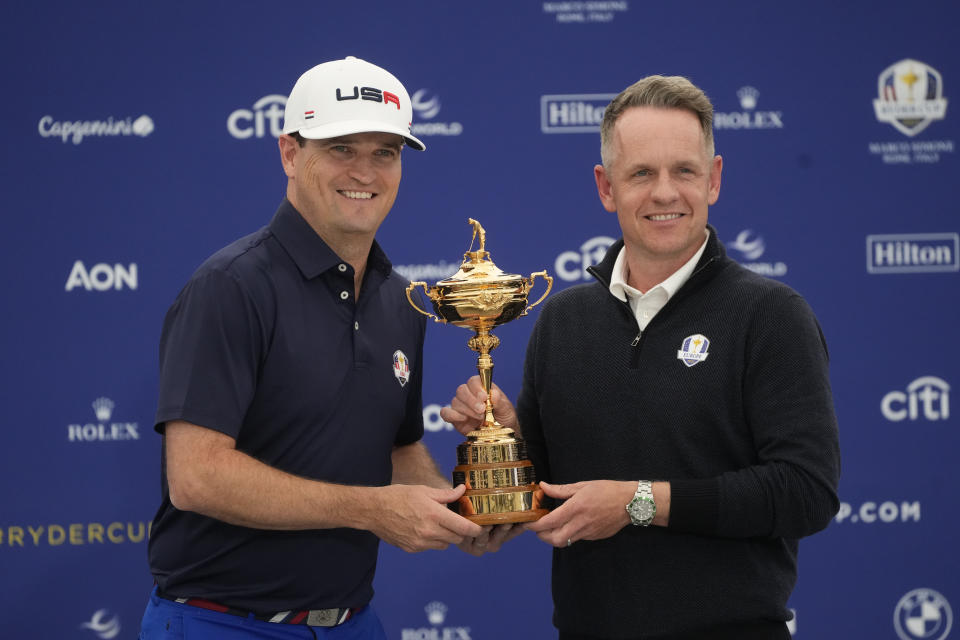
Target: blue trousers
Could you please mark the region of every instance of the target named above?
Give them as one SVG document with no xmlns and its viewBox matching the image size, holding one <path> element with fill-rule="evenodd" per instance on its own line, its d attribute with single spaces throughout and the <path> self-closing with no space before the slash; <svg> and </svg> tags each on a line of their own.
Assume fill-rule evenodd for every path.
<svg viewBox="0 0 960 640">
<path fill-rule="evenodd" d="M 315 639 L 336 640 L 387 640 L 382 624 L 370 605 L 353 614 L 345 623 L 336 627 L 311 627 L 304 625 L 280 624 L 218 612 L 175 602 L 158 597 L 155 590 L 149 600 L 141 624 L 139 640 L 220 640 L 311 640 Z"/>
</svg>

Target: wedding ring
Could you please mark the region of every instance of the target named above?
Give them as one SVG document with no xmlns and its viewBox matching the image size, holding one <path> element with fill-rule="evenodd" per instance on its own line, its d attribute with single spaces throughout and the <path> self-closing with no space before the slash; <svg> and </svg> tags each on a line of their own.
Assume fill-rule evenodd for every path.
<svg viewBox="0 0 960 640">
<path fill-rule="evenodd" d="M 567 540 L 567 545 L 565 546 L 570 547 L 572 545 L 572 541 L 569 537 Z"/>
</svg>

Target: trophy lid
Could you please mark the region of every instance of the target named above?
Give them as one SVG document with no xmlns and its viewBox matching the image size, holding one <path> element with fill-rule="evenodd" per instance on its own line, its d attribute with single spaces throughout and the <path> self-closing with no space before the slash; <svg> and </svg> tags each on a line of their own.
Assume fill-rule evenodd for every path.
<svg viewBox="0 0 960 640">
<path fill-rule="evenodd" d="M 485 231 L 478 221 L 471 218 L 467 220 L 474 228 L 474 234 L 471 240 L 470 249 L 472 249 L 474 241 L 479 234 L 480 243 L 477 251 L 468 250 L 464 255 L 464 259 L 458 271 L 448 278 L 437 282 L 437 286 L 444 286 L 468 283 L 472 284 L 503 283 L 510 283 L 522 280 L 522 276 L 515 274 L 506 274 L 490 260 L 489 254 L 485 249 Z"/>
</svg>

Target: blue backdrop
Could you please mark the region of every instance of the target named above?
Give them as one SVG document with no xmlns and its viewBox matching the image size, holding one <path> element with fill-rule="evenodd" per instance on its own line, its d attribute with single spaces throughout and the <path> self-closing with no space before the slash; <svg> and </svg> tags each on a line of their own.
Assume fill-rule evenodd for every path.
<svg viewBox="0 0 960 640">
<path fill-rule="evenodd" d="M 0 455 L 0 605 L 4 638 L 132 638 L 152 583 L 145 558 L 148 527 L 159 499 L 159 437 L 153 432 L 158 338 L 163 314 L 188 276 L 212 251 L 268 222 L 286 188 L 275 142 L 287 93 L 301 72 L 320 62 L 352 54 L 386 67 L 404 82 L 417 104 L 414 133 L 428 144 L 426 154 L 406 152 L 400 197 L 378 236 L 393 261 L 414 279 L 437 281 L 454 271 L 470 241 L 469 216 L 482 221 L 493 260 L 505 271 L 524 274 L 547 268 L 560 288 L 573 285 L 618 234 L 616 218 L 600 206 L 591 172 L 600 155 L 597 122 L 609 97 L 647 73 L 686 74 L 712 97 L 717 113 L 716 144 L 725 166 L 721 196 L 709 217 L 733 257 L 800 290 L 818 314 L 829 344 L 843 456 L 842 511 L 827 530 L 801 543 L 799 583 L 791 600 L 796 638 L 945 639 L 960 605 L 957 551 L 958 422 L 949 405 L 950 386 L 958 382 L 958 210 L 955 195 L 960 117 L 950 103 L 960 86 L 956 2 L 757 3 L 597 1 L 259 3 L 249 2 L 54 2 L 6 4 L 0 30 L 3 214 L 9 234 L 0 255 L 3 272 L 3 444 Z M 383 545 L 374 601 L 392 639 L 552 638 L 548 547 L 527 533 L 497 555 L 476 559 L 455 550 L 409 555 Z M 461 438 L 439 419 L 439 408 L 476 366 L 464 329 L 430 323 L 426 345 L 425 441 L 448 473 Z M 532 315 L 500 328 L 494 380 L 513 396 L 517 391 Z"/>
</svg>

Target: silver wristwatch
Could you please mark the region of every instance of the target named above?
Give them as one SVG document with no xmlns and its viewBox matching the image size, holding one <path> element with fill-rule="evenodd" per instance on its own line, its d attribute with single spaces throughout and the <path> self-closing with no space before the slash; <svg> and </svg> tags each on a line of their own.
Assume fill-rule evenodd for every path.
<svg viewBox="0 0 960 640">
<path fill-rule="evenodd" d="M 653 496 L 652 487 L 652 482 L 640 480 L 636 492 L 633 498 L 625 507 L 633 525 L 640 526 L 649 526 L 652 522 L 656 514 L 656 504 Z"/>
</svg>

